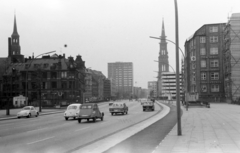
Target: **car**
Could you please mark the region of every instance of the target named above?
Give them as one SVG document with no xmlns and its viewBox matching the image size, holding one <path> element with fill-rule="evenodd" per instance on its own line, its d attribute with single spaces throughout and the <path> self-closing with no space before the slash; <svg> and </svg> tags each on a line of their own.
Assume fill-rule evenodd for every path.
<svg viewBox="0 0 240 153">
<path fill-rule="evenodd" d="M 153 101 L 143 101 L 141 102 L 143 109 L 143 111 L 149 110 L 154 111 L 155 110 L 155 106 Z"/>
<path fill-rule="evenodd" d="M 119 113 L 124 114 L 128 114 L 128 108 L 126 104 L 124 103 L 117 102 L 113 103 L 110 107 L 109 110 L 112 116 L 113 115 Z"/>
<path fill-rule="evenodd" d="M 38 117 L 39 115 L 39 113 L 37 109 L 33 106 L 26 106 L 22 108 L 20 112 L 17 113 L 17 118 L 25 117 L 30 118 L 32 116 L 34 116 Z"/>
<path fill-rule="evenodd" d="M 65 120 L 68 120 L 70 118 L 76 119 L 78 117 L 80 109 L 81 104 L 77 103 L 73 103 L 75 104 L 70 104 L 67 108 L 65 112 L 64 111 L 64 116 Z"/>
<path fill-rule="evenodd" d="M 103 121 L 104 115 L 104 113 L 102 112 L 100 112 L 98 105 L 95 103 L 85 103 L 80 106 L 80 111 L 78 117 L 78 121 L 80 124 L 82 120 L 85 119 L 88 121 L 91 119 L 94 122 L 96 122 L 96 119 L 101 119 L 101 121 Z"/>
</svg>

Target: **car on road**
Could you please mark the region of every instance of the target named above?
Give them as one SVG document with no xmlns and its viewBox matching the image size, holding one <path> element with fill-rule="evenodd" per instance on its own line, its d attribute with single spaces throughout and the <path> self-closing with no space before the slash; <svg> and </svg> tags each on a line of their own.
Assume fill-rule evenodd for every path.
<svg viewBox="0 0 240 153">
<path fill-rule="evenodd" d="M 65 120 L 68 120 L 70 118 L 76 119 L 78 117 L 80 109 L 81 104 L 77 103 L 73 103 L 75 104 L 70 104 L 67 108 L 65 112 L 64 111 L 64 116 Z"/>
<path fill-rule="evenodd" d="M 85 119 L 88 121 L 91 119 L 92 120 L 94 121 L 92 122 L 96 122 L 96 119 L 101 119 L 101 121 L 103 121 L 104 115 L 104 113 L 102 112 L 100 112 L 98 105 L 95 103 L 85 103 L 80 106 L 80 111 L 78 117 L 78 121 L 80 124 L 82 120 Z"/>
<path fill-rule="evenodd" d="M 17 118 L 25 117 L 30 118 L 32 116 L 34 116 L 38 117 L 39 115 L 39 113 L 37 109 L 33 106 L 26 106 L 22 108 L 20 112 L 17 113 Z"/>
<path fill-rule="evenodd" d="M 143 111 L 149 110 L 154 111 L 155 110 L 155 106 L 153 101 L 144 101 L 142 102 L 141 102 L 143 109 Z"/>
<path fill-rule="evenodd" d="M 110 107 L 109 110 L 112 115 L 120 113 L 123 114 L 128 114 L 128 108 L 126 104 L 124 103 L 118 102 L 113 103 Z"/>
</svg>

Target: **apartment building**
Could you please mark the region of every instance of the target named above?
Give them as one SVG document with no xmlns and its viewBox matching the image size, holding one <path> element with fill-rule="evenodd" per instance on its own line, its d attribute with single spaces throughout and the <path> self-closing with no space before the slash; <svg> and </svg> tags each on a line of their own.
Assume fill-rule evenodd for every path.
<svg viewBox="0 0 240 153">
<path fill-rule="evenodd" d="M 111 79 L 111 78 L 116 81 L 115 82 L 117 92 L 116 94 L 117 98 L 130 98 L 133 93 L 133 63 L 131 62 L 116 62 L 114 63 L 108 63 L 108 78 Z"/>
<path fill-rule="evenodd" d="M 191 37 L 186 40 L 185 45 L 185 50 L 184 73 L 184 86 L 185 92 L 192 94 L 198 94 L 200 99 L 211 101 L 222 101 L 224 98 L 224 85 L 223 62 L 223 53 L 222 49 L 223 43 L 223 31 L 226 24 L 224 23 L 219 23 L 217 24 L 208 24 L 204 25 L 197 30 Z"/>
</svg>

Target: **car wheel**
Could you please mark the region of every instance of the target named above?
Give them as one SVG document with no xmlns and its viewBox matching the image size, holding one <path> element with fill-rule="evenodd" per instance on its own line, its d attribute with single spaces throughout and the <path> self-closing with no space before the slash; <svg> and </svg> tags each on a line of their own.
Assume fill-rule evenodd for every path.
<svg viewBox="0 0 240 153">
<path fill-rule="evenodd" d="M 101 118 L 101 121 L 103 121 L 103 115 Z"/>
<path fill-rule="evenodd" d="M 96 122 L 96 118 L 94 116 L 93 121 L 94 122 Z"/>
<path fill-rule="evenodd" d="M 34 116 L 38 117 L 39 113 L 37 112 L 38 113 Z"/>
<path fill-rule="evenodd" d="M 73 117 L 74 121 L 76 118 L 77 117 Z"/>
<path fill-rule="evenodd" d="M 78 119 L 78 123 L 81 123 L 81 119 Z"/>
<path fill-rule="evenodd" d="M 112 117 L 114 114 L 115 113 L 111 113 Z"/>
<path fill-rule="evenodd" d="M 128 111 L 125 113 L 128 114 Z"/>
<path fill-rule="evenodd" d="M 20 117 L 17 118 L 20 119 Z"/>
<path fill-rule="evenodd" d="M 68 120 L 68 117 L 65 117 L 65 120 Z"/>
<path fill-rule="evenodd" d="M 145 109 L 142 110 L 145 111 Z"/>
<path fill-rule="evenodd" d="M 89 122 L 89 119 L 86 120 Z"/>
<path fill-rule="evenodd" d="M 31 113 L 28 113 L 30 114 L 26 117 L 29 118 L 31 117 Z"/>
</svg>

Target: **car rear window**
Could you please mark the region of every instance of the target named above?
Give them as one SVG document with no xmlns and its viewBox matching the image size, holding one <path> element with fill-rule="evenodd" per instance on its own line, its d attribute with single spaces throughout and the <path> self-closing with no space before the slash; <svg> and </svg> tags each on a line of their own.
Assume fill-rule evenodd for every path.
<svg viewBox="0 0 240 153">
<path fill-rule="evenodd" d="M 123 107 L 125 105 L 121 104 L 114 104 L 111 106 L 116 107 Z"/>
<path fill-rule="evenodd" d="M 92 106 L 90 105 L 83 105 L 82 104 L 81 109 L 92 109 Z"/>
<path fill-rule="evenodd" d="M 24 107 L 23 110 L 30 110 L 30 107 Z"/>
<path fill-rule="evenodd" d="M 73 109 L 77 109 L 77 106 L 68 106 L 67 110 L 68 108 L 68 110 Z"/>
</svg>

